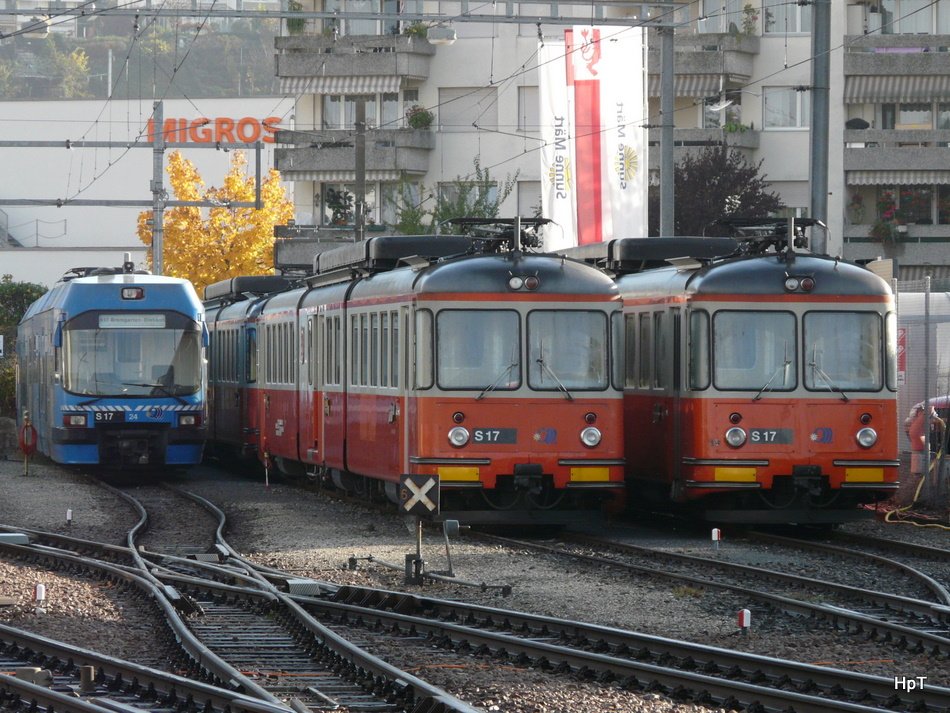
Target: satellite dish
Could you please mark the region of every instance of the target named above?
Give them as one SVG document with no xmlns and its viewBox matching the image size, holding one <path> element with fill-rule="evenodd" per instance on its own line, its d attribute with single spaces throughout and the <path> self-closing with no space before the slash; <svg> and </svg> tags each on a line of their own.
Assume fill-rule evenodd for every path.
<svg viewBox="0 0 950 713">
<path fill-rule="evenodd" d="M 710 110 L 716 112 L 720 111 L 730 106 L 734 103 L 732 99 L 722 99 L 709 107 Z"/>
<path fill-rule="evenodd" d="M 856 117 L 848 120 L 845 124 L 847 129 L 852 129 L 859 130 L 868 129 L 870 126 L 869 122 L 860 117 Z"/>
</svg>

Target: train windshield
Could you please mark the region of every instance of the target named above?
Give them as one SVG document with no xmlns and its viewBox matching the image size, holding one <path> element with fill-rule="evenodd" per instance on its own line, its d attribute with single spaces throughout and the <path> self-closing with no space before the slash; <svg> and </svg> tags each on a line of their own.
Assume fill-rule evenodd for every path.
<svg viewBox="0 0 950 713">
<path fill-rule="evenodd" d="M 753 390 L 760 394 L 767 391 L 786 391 L 795 388 L 798 370 L 797 359 L 796 320 L 792 313 L 772 311 L 732 311 L 724 310 L 716 313 L 713 322 L 713 378 L 715 387 L 720 390 Z"/>
<path fill-rule="evenodd" d="M 804 383 L 808 390 L 844 392 L 858 390 L 880 390 L 883 386 L 883 342 L 881 317 L 876 313 L 844 312 L 809 312 L 804 317 L 803 325 L 805 362 Z"/>
<path fill-rule="evenodd" d="M 441 310 L 437 318 L 437 367 L 438 385 L 441 389 L 490 390 L 512 390 L 519 388 L 522 378 L 520 327 L 520 316 L 514 311 L 482 310 Z"/>
<path fill-rule="evenodd" d="M 63 332 L 63 372 L 64 388 L 71 393 L 99 396 L 181 396 L 197 392 L 201 385 L 202 348 L 200 327 L 197 322 L 175 313 L 126 313 L 117 314 L 99 313 L 86 313 L 66 323 Z"/>
<path fill-rule="evenodd" d="M 602 390 L 607 388 L 609 379 L 608 362 L 608 322 L 606 313 L 595 311 L 567 311 L 539 310 L 529 313 L 527 325 L 528 351 L 528 384 L 533 390 L 548 391 L 562 390 L 569 396 L 571 390 Z"/>
</svg>

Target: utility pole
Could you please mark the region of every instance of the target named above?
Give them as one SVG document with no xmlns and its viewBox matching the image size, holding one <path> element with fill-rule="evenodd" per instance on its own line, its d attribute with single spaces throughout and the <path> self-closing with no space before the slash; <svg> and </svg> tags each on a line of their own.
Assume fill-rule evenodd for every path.
<svg viewBox="0 0 950 713">
<path fill-rule="evenodd" d="M 153 103 L 153 176 L 151 184 L 151 190 L 153 195 L 152 242 L 153 273 L 160 276 L 163 271 L 163 241 L 164 233 L 163 224 L 164 202 L 163 172 L 165 144 L 163 104 L 160 100 Z"/>
<path fill-rule="evenodd" d="M 356 101 L 355 134 L 355 167 L 356 187 L 354 225 L 355 223 L 354 238 L 356 242 L 364 241 L 366 220 L 365 211 L 366 169 L 365 162 L 366 101 L 364 96 L 359 96 Z"/>
<path fill-rule="evenodd" d="M 661 75 L 661 130 L 660 183 L 660 236 L 671 237 L 675 235 L 674 170 L 674 150 L 673 146 L 674 134 L 674 28 L 670 26 L 659 28 L 658 33 L 661 39 L 660 55 L 661 59 L 660 71 Z"/>
<path fill-rule="evenodd" d="M 812 31 L 812 71 L 811 92 L 812 96 L 810 144 L 811 163 L 810 172 L 811 194 L 811 217 L 828 224 L 828 170 L 829 118 L 830 106 L 829 95 L 830 73 L 831 0 L 813 0 L 814 16 Z M 815 230 L 812 239 L 811 251 L 822 254 L 827 251 L 827 238 L 825 231 Z"/>
</svg>

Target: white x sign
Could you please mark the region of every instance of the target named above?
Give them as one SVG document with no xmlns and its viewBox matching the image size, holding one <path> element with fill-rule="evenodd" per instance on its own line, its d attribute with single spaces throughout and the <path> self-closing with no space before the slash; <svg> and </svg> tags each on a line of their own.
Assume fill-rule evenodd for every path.
<svg viewBox="0 0 950 713">
<path fill-rule="evenodd" d="M 429 479 L 422 487 L 418 486 L 411 480 L 405 480 L 405 486 L 413 495 L 404 503 L 404 509 L 409 512 L 418 502 L 432 512 L 436 509 L 436 505 L 425 494 L 435 486 L 435 480 Z"/>
</svg>

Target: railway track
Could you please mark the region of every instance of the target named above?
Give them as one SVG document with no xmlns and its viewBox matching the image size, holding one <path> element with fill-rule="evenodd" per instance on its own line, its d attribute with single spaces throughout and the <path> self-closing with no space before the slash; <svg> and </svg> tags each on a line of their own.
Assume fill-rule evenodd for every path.
<svg viewBox="0 0 950 713">
<path fill-rule="evenodd" d="M 700 588 L 731 591 L 788 614 L 828 621 L 836 628 L 861 633 L 882 643 L 921 653 L 943 656 L 950 654 L 950 628 L 947 608 L 943 603 L 873 591 L 772 570 L 713 559 L 669 552 L 587 535 L 571 534 L 566 536 L 571 544 L 558 546 L 488 535 L 477 535 L 486 540 L 577 559 L 600 566 L 607 565 L 634 573 Z M 837 603 L 825 604 L 804 600 L 803 592 L 809 593 L 809 598 L 818 597 Z M 749 584 L 750 578 L 767 589 L 755 588 Z"/>
<path fill-rule="evenodd" d="M 206 558 L 139 551 L 160 583 L 196 605 L 205 641 L 257 685 L 284 699 L 293 693 L 296 708 L 317 710 L 350 701 L 354 707 L 366 704 L 349 682 L 340 683 L 329 675 L 320 676 L 313 686 L 313 674 L 300 665 L 328 635 L 359 641 L 366 646 L 407 649 L 419 644 L 430 656 L 434 644 L 453 657 L 464 654 L 607 682 L 633 690 L 653 691 L 708 704 L 775 711 L 847 710 L 851 711 L 902 710 L 931 706 L 926 710 L 950 710 L 950 691 L 932 686 L 925 692 L 895 692 L 893 680 L 765 658 L 567 621 L 383 591 L 334 586 L 328 583 L 306 582 L 267 568 L 258 568 L 238 558 L 221 537 L 222 520 L 216 542 Z M 308 625 L 302 629 L 288 613 L 298 605 L 324 627 L 317 636 Z M 46 546 L 39 552 L 50 557 L 52 547 L 68 548 L 71 538 L 30 533 Z M 116 559 L 132 556 L 128 548 L 104 545 L 101 554 Z M 330 662 L 332 672 L 349 667 L 333 651 L 317 655 Z M 378 684 L 376 677 L 363 670 L 364 685 Z M 95 550 L 95 543 L 78 543 L 87 551 Z M 393 637 L 384 642 L 378 633 L 387 632 Z"/>
</svg>

